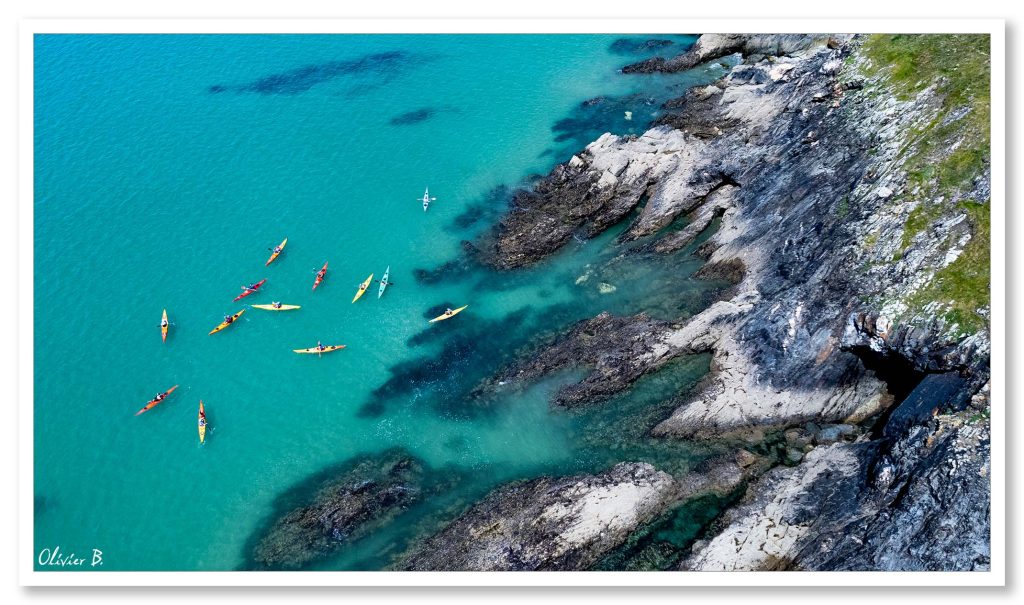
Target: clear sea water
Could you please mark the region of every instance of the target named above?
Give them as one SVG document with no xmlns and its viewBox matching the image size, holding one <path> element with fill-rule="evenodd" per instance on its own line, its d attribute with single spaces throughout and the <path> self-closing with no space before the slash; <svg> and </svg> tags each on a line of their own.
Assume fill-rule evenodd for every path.
<svg viewBox="0 0 1024 605">
<path fill-rule="evenodd" d="M 35 547 L 87 554 L 102 549 L 105 570 L 229 570 L 245 567 L 247 543 L 267 526 L 275 498 L 321 470 L 358 455 L 401 446 L 437 469 L 454 468 L 468 477 L 443 505 L 466 504 L 504 480 L 605 468 L 618 460 L 649 459 L 679 470 L 705 454 L 682 443 L 652 441 L 644 432 L 671 410 L 671 400 L 707 372 L 707 357 L 684 358 L 612 402 L 572 412 L 550 409 L 549 395 L 580 372 L 568 372 L 508 394 L 481 409 L 465 393 L 537 340 L 605 310 L 677 318 L 699 311 L 717 285 L 691 279 L 700 262 L 689 249 L 665 260 L 627 253 L 613 241 L 618 228 L 594 240 L 576 243 L 534 268 L 503 274 L 445 263 L 462 258 L 460 241 L 475 239 L 506 208 L 508 187 L 521 186 L 605 131 L 641 133 L 663 100 L 719 75 L 720 65 L 668 77 L 622 75 L 620 66 L 658 52 L 678 52 L 694 38 L 674 35 L 672 48 L 613 53 L 614 35 L 74 36 L 37 36 L 35 51 Z M 387 529 L 317 565 L 321 569 L 375 569 L 386 565 L 410 538 L 444 520 L 440 505 L 412 512 Z M 359 303 L 350 304 L 358 282 L 390 265 L 393 285 L 378 301 L 375 284 Z M 290 352 L 319 341 L 348 348 L 319 358 Z M 425 320 L 440 308 L 470 304 L 460 317 L 432 326 Z M 272 314 L 248 306 L 273 300 L 302 305 L 299 311 Z M 210 424 L 205 446 L 198 443 L 195 417 L 202 398 Z M 167 400 L 143 416 L 133 416 L 155 393 L 181 385 Z M 268 278 L 263 291 L 232 303 L 242 284 Z M 248 309 L 235 326 L 209 336 L 224 314 Z M 290 242 L 278 261 L 266 268 L 267 249 L 286 237 Z M 165 344 L 157 327 L 164 307 L 173 325 Z M 325 283 L 311 293 L 314 272 L 329 260 Z M 437 200 L 425 214 L 418 199 L 427 185 Z M 609 101 L 583 106 L 582 102 L 602 95 Z"/>
</svg>

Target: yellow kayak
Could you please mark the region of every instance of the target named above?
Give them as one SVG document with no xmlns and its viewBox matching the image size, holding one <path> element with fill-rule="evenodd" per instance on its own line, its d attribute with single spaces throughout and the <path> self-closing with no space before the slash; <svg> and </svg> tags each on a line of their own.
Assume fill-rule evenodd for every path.
<svg viewBox="0 0 1024 605">
<path fill-rule="evenodd" d="M 231 316 L 231 321 L 225 321 L 220 324 L 208 333 L 211 335 L 224 329 L 233 323 L 244 313 L 244 309 Z"/>
<path fill-rule="evenodd" d="M 205 442 L 206 427 L 207 423 L 203 404 L 201 399 L 199 403 L 198 422 L 198 428 L 199 436 L 201 444 Z"/>
<path fill-rule="evenodd" d="M 168 326 L 169 324 L 166 309 L 164 309 L 163 312 L 161 324 L 162 339 L 165 343 L 168 331 Z"/>
<path fill-rule="evenodd" d="M 466 305 L 459 308 L 452 310 L 451 313 L 445 313 L 428 321 L 432 323 L 445 320 L 450 318 L 456 315 L 468 307 L 470 305 Z"/>
<path fill-rule="evenodd" d="M 290 310 L 299 309 L 302 307 L 298 305 L 289 305 L 283 304 L 278 307 L 275 307 L 271 304 L 259 304 L 257 305 L 252 305 L 253 308 L 261 309 L 271 311 L 283 311 Z"/>
<path fill-rule="evenodd" d="M 373 279 L 373 273 L 371 273 L 369 277 L 360 285 L 358 290 L 353 299 L 352 298 L 352 303 L 354 303 L 365 293 Z"/>
<path fill-rule="evenodd" d="M 265 266 L 269 266 L 279 255 L 284 248 L 287 243 L 288 239 L 286 237 L 278 246 L 272 249 L 272 253 L 268 260 L 266 261 Z"/>
<path fill-rule="evenodd" d="M 317 347 L 302 349 L 298 349 L 292 350 L 296 353 L 303 354 L 319 354 L 331 352 L 346 348 L 346 345 L 332 345 L 330 346 L 324 346 L 322 349 Z"/>
</svg>

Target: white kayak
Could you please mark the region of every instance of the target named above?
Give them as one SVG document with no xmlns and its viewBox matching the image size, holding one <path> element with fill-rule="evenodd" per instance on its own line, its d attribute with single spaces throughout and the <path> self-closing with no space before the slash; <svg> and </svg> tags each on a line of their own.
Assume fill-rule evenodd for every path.
<svg viewBox="0 0 1024 605">
<path fill-rule="evenodd" d="M 431 202 L 436 200 L 436 197 L 431 197 L 429 194 L 429 188 L 426 188 L 424 194 L 422 198 L 423 208 L 425 212 L 427 211 L 430 203 Z"/>
</svg>

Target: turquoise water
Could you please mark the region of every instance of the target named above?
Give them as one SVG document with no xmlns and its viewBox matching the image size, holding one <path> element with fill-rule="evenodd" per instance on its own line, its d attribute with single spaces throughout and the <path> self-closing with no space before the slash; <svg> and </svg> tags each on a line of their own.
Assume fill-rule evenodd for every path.
<svg viewBox="0 0 1024 605">
<path fill-rule="evenodd" d="M 715 67 L 670 77 L 623 76 L 616 69 L 637 58 L 609 51 L 617 36 L 37 36 L 35 47 L 35 545 L 83 554 L 102 549 L 105 570 L 227 570 L 245 566 L 246 542 L 267 524 L 275 497 L 317 471 L 359 454 L 403 446 L 436 468 L 453 468 L 469 477 L 451 501 L 470 500 L 502 480 L 607 466 L 619 459 L 652 458 L 685 462 L 701 455 L 679 444 L 656 443 L 618 428 L 626 417 L 653 423 L 667 400 L 707 372 L 707 359 L 689 358 L 618 403 L 580 412 L 552 411 L 547 404 L 551 391 L 580 374 L 563 374 L 481 406 L 466 395 L 471 388 L 535 340 L 603 310 L 677 318 L 700 310 L 716 286 L 689 278 L 700 265 L 688 250 L 666 260 L 622 252 L 612 233 L 571 247 L 535 268 L 506 274 L 444 264 L 461 258 L 460 241 L 476 237 L 506 207 L 507 187 L 523 184 L 602 132 L 641 132 L 661 100 L 716 76 Z M 395 547 L 444 518 L 440 503 L 322 564 L 325 569 L 379 568 Z M 357 304 L 349 303 L 360 281 L 390 265 L 393 285 L 378 301 L 375 287 Z M 461 316 L 431 327 L 426 321 L 439 307 L 471 305 Z M 348 347 L 321 358 L 291 353 L 319 341 Z M 204 446 L 198 444 L 195 414 L 202 398 L 211 428 Z M 248 307 L 273 300 L 302 305 L 299 311 L 275 314 Z M 181 385 L 165 402 L 138 418 L 133 416 L 155 393 Z M 234 304 L 240 285 L 268 278 L 264 290 Z M 210 337 L 223 315 L 247 308 L 237 324 Z M 287 236 L 290 242 L 277 262 L 265 268 L 268 249 Z M 324 284 L 311 293 L 314 272 L 327 260 L 331 265 Z M 162 344 L 158 324 L 165 307 L 173 326 Z M 437 200 L 425 214 L 418 199 L 427 185 Z M 618 101 L 583 107 L 580 102 L 603 95 Z M 624 121 L 622 107 L 635 107 L 632 122 Z M 598 291 L 602 281 L 617 287 L 610 295 Z M 676 51 L 693 38 L 674 36 Z"/>
</svg>

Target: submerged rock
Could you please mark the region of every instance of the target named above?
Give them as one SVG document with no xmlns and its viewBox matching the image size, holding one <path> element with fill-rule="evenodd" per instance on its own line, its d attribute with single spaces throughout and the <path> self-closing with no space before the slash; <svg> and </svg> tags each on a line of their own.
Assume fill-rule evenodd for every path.
<svg viewBox="0 0 1024 605">
<path fill-rule="evenodd" d="M 636 54 L 645 53 L 666 47 L 674 44 L 673 40 L 665 39 L 619 38 L 612 42 L 609 48 L 611 52 L 618 54 Z"/>
</svg>

